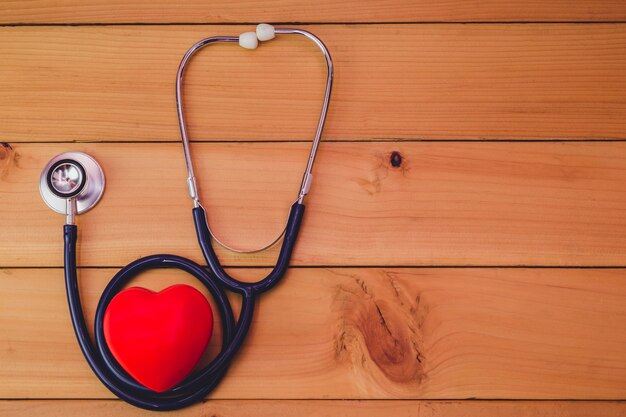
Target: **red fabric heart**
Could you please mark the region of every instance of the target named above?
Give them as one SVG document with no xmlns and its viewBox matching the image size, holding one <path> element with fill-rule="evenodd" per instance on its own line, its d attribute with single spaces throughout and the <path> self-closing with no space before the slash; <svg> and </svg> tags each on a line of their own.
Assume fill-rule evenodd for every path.
<svg viewBox="0 0 626 417">
<path fill-rule="evenodd" d="M 104 333 L 107 344 L 116 360 L 136 381 L 157 392 L 167 391 L 186 378 L 200 360 L 211 339 L 213 327 L 213 313 L 207 300 L 198 290 L 187 285 L 175 285 L 156 293 L 145 288 L 135 287 L 121 291 L 112 300 L 108 306 L 104 318 Z"/>
</svg>

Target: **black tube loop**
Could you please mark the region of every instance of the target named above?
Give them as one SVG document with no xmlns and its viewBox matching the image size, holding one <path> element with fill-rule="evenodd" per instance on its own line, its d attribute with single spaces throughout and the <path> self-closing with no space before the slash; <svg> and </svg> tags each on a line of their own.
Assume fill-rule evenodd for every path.
<svg viewBox="0 0 626 417">
<path fill-rule="evenodd" d="M 118 397 L 137 407 L 157 411 L 163 411 L 179 409 L 192 404 L 202 399 L 215 388 L 222 378 L 234 356 L 241 346 L 252 321 L 255 300 L 252 293 L 245 294 L 242 301 L 242 309 L 236 326 L 233 312 L 228 299 L 213 275 L 209 274 L 204 268 L 190 260 L 172 255 L 155 255 L 142 258 L 121 269 L 106 287 L 99 301 L 96 313 L 95 325 L 96 345 L 92 343 L 84 317 L 79 293 L 76 268 L 76 251 L 77 229 L 76 225 L 64 225 L 64 249 L 65 277 L 68 303 L 75 333 L 80 347 L 90 367 L 103 384 Z M 139 273 L 151 268 L 177 268 L 189 273 L 202 282 L 214 298 L 220 317 L 223 331 L 222 350 L 211 363 L 168 392 L 157 393 L 139 384 L 130 377 L 113 358 L 104 338 L 103 327 L 104 312 L 112 299 L 127 283 Z"/>
<path fill-rule="evenodd" d="M 291 208 L 285 235 L 276 266 L 264 279 L 254 283 L 239 282 L 224 271 L 212 247 L 204 210 L 200 208 L 194 208 L 193 213 L 200 246 L 209 266 L 209 270 L 186 258 L 165 254 L 148 256 L 137 260 L 122 268 L 111 280 L 103 292 L 97 307 L 95 321 L 95 346 L 90 337 L 83 313 L 78 286 L 76 260 L 77 227 L 73 225 L 64 225 L 64 269 L 68 303 L 73 326 L 80 347 L 90 367 L 103 384 L 115 395 L 134 406 L 155 411 L 164 411 L 180 409 L 201 400 L 219 384 L 235 355 L 243 343 L 252 321 L 256 296 L 274 286 L 286 273 L 304 213 L 304 205 L 295 203 Z M 117 362 L 108 347 L 104 335 L 104 315 L 109 304 L 115 295 L 120 292 L 129 281 L 142 272 L 153 268 L 177 268 L 194 276 L 206 287 L 213 297 L 220 316 L 223 331 L 222 350 L 210 363 L 169 391 L 162 393 L 157 393 L 136 382 Z M 230 303 L 222 287 L 242 295 L 241 313 L 236 324 Z"/>
</svg>

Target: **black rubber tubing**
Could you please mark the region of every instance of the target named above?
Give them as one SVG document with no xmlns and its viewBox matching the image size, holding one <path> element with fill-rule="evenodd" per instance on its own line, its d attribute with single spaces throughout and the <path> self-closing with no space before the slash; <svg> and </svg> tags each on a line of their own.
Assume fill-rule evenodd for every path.
<svg viewBox="0 0 626 417">
<path fill-rule="evenodd" d="M 250 291 L 255 294 L 265 292 L 277 284 L 287 271 L 291 257 L 300 228 L 305 208 L 304 205 L 296 202 L 291 207 L 287 222 L 280 252 L 275 266 L 271 272 L 263 279 L 254 283 L 249 283 L 238 281 L 225 272 L 211 244 L 211 238 L 207 223 L 205 210 L 201 207 L 197 207 L 192 210 L 199 244 L 210 269 L 224 286 L 231 291 L 239 293 Z"/>
<path fill-rule="evenodd" d="M 190 260 L 179 256 L 165 254 L 148 256 L 137 260 L 122 268 L 111 280 L 103 292 L 97 307 L 95 321 L 95 346 L 90 337 L 83 313 L 78 286 L 76 258 L 77 225 L 64 225 L 64 269 L 68 303 L 73 326 L 80 348 L 91 369 L 104 385 L 115 395 L 134 406 L 153 411 L 167 411 L 183 408 L 203 399 L 218 385 L 245 339 L 252 320 L 256 296 L 277 284 L 287 271 L 304 212 L 304 205 L 295 202 L 291 208 L 281 249 L 275 268 L 263 279 L 255 283 L 244 283 L 233 278 L 224 271 L 212 247 L 204 210 L 200 207 L 192 209 L 200 247 L 209 266 L 209 270 Z M 220 315 L 223 332 L 222 350 L 213 361 L 169 391 L 162 393 L 155 392 L 138 383 L 124 371 L 112 355 L 105 341 L 103 328 L 104 314 L 113 297 L 122 290 L 127 283 L 141 272 L 155 268 L 177 268 L 189 273 L 203 283 L 213 297 Z M 239 319 L 236 324 L 231 306 L 223 288 L 242 295 L 242 305 Z"/>
</svg>

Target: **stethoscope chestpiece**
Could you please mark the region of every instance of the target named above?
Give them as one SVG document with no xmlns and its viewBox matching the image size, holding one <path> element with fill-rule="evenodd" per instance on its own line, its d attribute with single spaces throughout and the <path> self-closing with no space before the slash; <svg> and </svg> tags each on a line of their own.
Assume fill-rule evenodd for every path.
<svg viewBox="0 0 626 417">
<path fill-rule="evenodd" d="M 67 214 L 67 200 L 74 197 L 76 203 L 76 214 L 84 213 L 95 206 L 102 196 L 105 186 L 105 179 L 104 174 L 100 166 L 94 158 L 82 152 L 65 152 L 51 159 L 42 171 L 40 178 L 40 193 L 45 203 L 54 211 L 61 214 Z"/>
</svg>

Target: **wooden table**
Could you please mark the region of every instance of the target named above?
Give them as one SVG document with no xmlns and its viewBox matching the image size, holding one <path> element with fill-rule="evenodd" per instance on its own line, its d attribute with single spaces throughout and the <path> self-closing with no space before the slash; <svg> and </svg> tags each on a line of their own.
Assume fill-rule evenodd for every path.
<svg viewBox="0 0 626 417">
<path fill-rule="evenodd" d="M 194 0 L 182 3 L 160 0 L 38 0 L 0 2 L 0 399 L 0 416 L 137 416 L 150 414 L 115 399 L 91 373 L 77 346 L 69 321 L 62 275 L 62 216 L 51 213 L 38 196 L 38 177 L 45 163 L 59 152 L 78 149 L 98 158 L 108 178 L 103 202 L 80 218 L 80 287 L 90 321 L 101 290 L 118 268 L 141 256 L 167 251 L 202 261 L 193 230 L 174 101 L 174 75 L 183 52 L 203 36 L 240 34 L 259 20 L 312 30 L 326 42 L 336 64 L 336 84 L 301 235 L 290 271 L 279 286 L 260 300 L 250 337 L 222 384 L 204 403 L 178 413 L 187 416 L 622 416 L 626 414 L 626 194 L 626 3 L 617 0 L 577 1 L 344 0 L 246 2 Z M 306 40 L 288 38 L 264 45 L 253 53 L 230 45 L 212 46 L 195 58 L 188 71 L 186 104 L 202 198 L 215 231 L 227 242 L 247 249 L 264 244 L 279 232 L 296 193 L 320 107 L 325 62 Z M 242 256 L 222 250 L 219 255 L 237 276 L 254 280 L 273 264 L 278 251 Z M 143 274 L 137 283 L 155 289 L 193 280 L 179 273 L 160 271 Z M 219 330 L 210 351 L 218 351 Z"/>
</svg>

